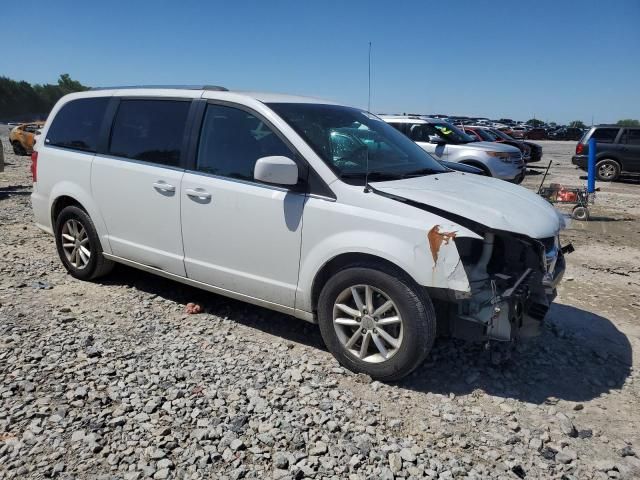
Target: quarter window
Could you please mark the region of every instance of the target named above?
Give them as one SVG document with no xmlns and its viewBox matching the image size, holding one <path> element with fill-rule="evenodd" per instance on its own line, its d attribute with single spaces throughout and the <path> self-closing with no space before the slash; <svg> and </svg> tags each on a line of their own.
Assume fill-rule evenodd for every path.
<svg viewBox="0 0 640 480">
<path fill-rule="evenodd" d="M 209 104 L 206 110 L 200 136 L 197 160 L 197 170 L 217 175 L 245 180 L 253 181 L 255 163 L 259 158 L 267 156 L 286 156 L 293 159 L 292 152 L 284 142 L 260 119 L 248 112 L 235 108 L 226 106 Z"/>
<path fill-rule="evenodd" d="M 89 152 L 96 152 L 100 128 L 109 99 L 108 97 L 99 97 L 73 100 L 63 105 L 55 117 L 47 133 L 45 140 L 46 145 L 56 146 Z"/>
<path fill-rule="evenodd" d="M 626 137 L 627 137 L 626 143 L 632 145 L 640 145 L 640 129 L 629 129 L 628 128 Z"/>
<path fill-rule="evenodd" d="M 181 160 L 183 139 L 186 122 L 190 105 L 190 101 L 160 100 L 121 100 L 112 129 L 109 150 L 109 154 L 116 156 L 145 161 L 168 166 L 179 166 Z"/>
<path fill-rule="evenodd" d="M 597 128 L 593 133 L 591 138 L 595 138 L 598 143 L 614 143 L 619 131 L 619 128 Z"/>
</svg>

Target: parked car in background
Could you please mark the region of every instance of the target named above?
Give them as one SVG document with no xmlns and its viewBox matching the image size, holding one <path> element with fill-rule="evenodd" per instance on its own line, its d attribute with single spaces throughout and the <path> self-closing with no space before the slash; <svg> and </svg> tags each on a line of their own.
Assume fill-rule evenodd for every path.
<svg viewBox="0 0 640 480">
<path fill-rule="evenodd" d="M 545 129 L 540 127 L 535 127 L 537 128 L 532 128 L 526 131 L 524 135 L 525 140 L 526 139 L 535 140 L 542 140 L 546 139 L 546 131 Z"/>
<path fill-rule="evenodd" d="M 455 162 L 450 162 L 441 160 L 437 160 L 441 165 L 451 170 L 457 171 L 459 172 L 472 174 L 486 176 L 485 171 L 479 168 L 469 165 L 461 163 Z"/>
<path fill-rule="evenodd" d="M 31 155 L 35 141 L 35 137 L 43 126 L 45 122 L 34 122 L 32 123 L 27 123 L 16 126 L 10 131 L 9 140 L 13 148 L 14 153 L 17 155 Z"/>
<path fill-rule="evenodd" d="M 599 125 L 591 128 L 580 140 L 576 146 L 575 154 L 572 158 L 572 163 L 585 171 L 588 169 L 589 139 L 596 138 L 596 171 L 597 179 L 601 181 L 615 181 L 623 174 L 640 174 L 640 127 L 622 127 L 614 125 Z"/>
<path fill-rule="evenodd" d="M 420 117 L 402 116 L 382 116 L 383 120 L 406 135 L 437 159 L 463 163 L 482 169 L 487 175 L 516 183 L 521 183 L 525 174 L 524 162 L 520 150 L 514 147 L 487 142 L 478 142 L 453 125 L 440 120 Z"/>
<path fill-rule="evenodd" d="M 496 141 L 502 141 L 505 143 L 516 146 L 523 144 L 529 148 L 530 152 L 529 163 L 537 162 L 541 160 L 543 155 L 543 150 L 541 146 L 535 143 L 526 141 L 520 140 L 515 139 L 499 129 L 491 128 L 490 132 L 494 134 L 499 139 Z"/>
<path fill-rule="evenodd" d="M 32 158 L 34 219 L 37 226 L 53 235 L 62 265 L 74 278 L 89 280 L 107 274 L 115 261 L 205 290 L 256 304 L 317 324 L 328 348 L 345 367 L 380 380 L 398 380 L 419 366 L 430 351 L 437 332 L 475 339 L 515 340 L 540 329 L 566 267 L 559 235 L 565 221 L 547 201 L 526 189 L 498 180 L 448 171 L 420 147 L 379 118 L 363 110 L 316 99 L 278 94 L 233 92 L 220 87 L 168 88 L 122 88 L 68 94 L 54 106 Z M 496 147 L 514 148 L 490 143 L 485 151 L 500 154 L 494 158 L 512 168 L 516 165 Z"/>
<path fill-rule="evenodd" d="M 511 126 L 504 126 L 502 127 L 495 127 L 493 128 L 497 128 L 501 131 L 510 136 L 512 136 L 512 130 Z"/>
<path fill-rule="evenodd" d="M 527 128 L 521 125 L 511 126 L 511 131 L 510 135 L 514 138 L 518 139 L 522 139 L 525 138 L 525 135 L 527 131 Z"/>
<path fill-rule="evenodd" d="M 580 140 L 584 134 L 584 130 L 580 128 L 568 127 L 562 127 L 548 134 L 548 138 L 554 140 L 565 140 L 563 141 L 572 140 Z"/>
<path fill-rule="evenodd" d="M 478 126 L 461 126 L 460 128 L 467 134 L 475 137 L 479 141 L 484 141 L 500 143 L 511 145 L 517 148 L 521 151 L 524 162 L 529 164 L 531 161 L 531 149 L 526 142 L 513 139 L 510 142 L 505 140 L 489 128 Z"/>
</svg>

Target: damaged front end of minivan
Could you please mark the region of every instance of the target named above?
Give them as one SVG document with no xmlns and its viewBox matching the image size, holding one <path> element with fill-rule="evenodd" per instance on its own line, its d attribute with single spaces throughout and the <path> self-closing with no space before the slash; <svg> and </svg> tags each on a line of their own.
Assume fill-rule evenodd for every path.
<svg viewBox="0 0 640 480">
<path fill-rule="evenodd" d="M 434 176 L 375 185 L 374 192 L 392 200 L 417 208 L 441 219 L 441 223 L 427 227 L 425 240 L 433 261 L 433 270 L 425 285 L 436 309 L 438 333 L 471 340 L 495 340 L 508 341 L 537 335 L 556 294 L 556 289 L 565 271 L 565 254 L 574 250 L 572 246 L 561 247 L 559 233 L 565 226 L 564 218 L 548 202 L 522 188 L 482 177 L 472 178 L 451 174 Z"/>
<path fill-rule="evenodd" d="M 561 248 L 558 235 L 540 240 L 508 232 L 496 231 L 484 233 L 484 239 L 457 236 L 454 240 L 470 286 L 469 291 L 448 290 L 444 307 L 447 311 L 439 323 L 440 331 L 456 337 L 476 340 L 480 339 L 508 341 L 537 335 L 548 310 L 556 294 L 556 287 L 565 272 L 564 253 L 571 250 L 571 246 Z"/>
</svg>

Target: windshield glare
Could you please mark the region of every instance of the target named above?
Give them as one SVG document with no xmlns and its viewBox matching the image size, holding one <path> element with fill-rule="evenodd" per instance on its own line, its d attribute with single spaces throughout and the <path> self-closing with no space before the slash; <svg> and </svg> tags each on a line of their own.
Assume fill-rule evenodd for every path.
<svg viewBox="0 0 640 480">
<path fill-rule="evenodd" d="M 368 171 L 371 180 L 383 180 L 450 171 L 441 165 L 425 151 L 404 135 L 374 115 L 355 108 L 334 105 L 291 103 L 273 103 L 268 105 L 280 116 L 303 138 L 335 173 L 349 183 L 363 184 L 368 162 Z"/>
</svg>

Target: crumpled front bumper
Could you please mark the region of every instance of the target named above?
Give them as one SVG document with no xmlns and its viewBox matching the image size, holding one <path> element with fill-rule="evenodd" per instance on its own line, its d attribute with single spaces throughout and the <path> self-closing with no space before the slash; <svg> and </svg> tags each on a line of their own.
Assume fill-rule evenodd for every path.
<svg viewBox="0 0 640 480">
<path fill-rule="evenodd" d="M 547 242 L 543 255 L 542 263 L 530 264 L 529 267 L 517 274 L 497 273 L 477 281 L 472 281 L 472 293 L 470 297 L 457 299 L 456 319 L 450 327 L 452 335 L 468 339 L 509 341 L 519 338 L 526 338 L 539 334 L 546 315 L 557 294 L 556 289 L 563 277 L 566 267 L 564 254 L 573 251 L 572 245 L 561 248 L 557 236 L 553 242 Z"/>
</svg>

